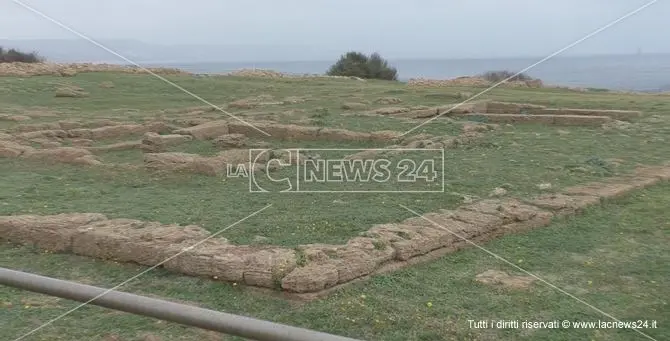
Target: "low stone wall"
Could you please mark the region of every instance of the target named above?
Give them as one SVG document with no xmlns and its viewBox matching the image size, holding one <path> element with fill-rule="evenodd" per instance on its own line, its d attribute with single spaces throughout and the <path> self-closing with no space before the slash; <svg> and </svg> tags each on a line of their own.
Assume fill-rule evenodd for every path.
<svg viewBox="0 0 670 341">
<path fill-rule="evenodd" d="M 562 125 L 595 125 L 607 123 L 613 120 L 631 121 L 643 116 L 641 111 L 585 109 L 559 108 L 550 108 L 540 105 L 492 101 L 475 101 L 466 103 L 443 106 L 417 110 L 412 110 L 408 108 L 398 107 L 378 108 L 367 113 L 371 114 L 420 119 L 441 116 L 480 116 L 492 123 L 537 123 Z"/>
<path fill-rule="evenodd" d="M 489 199 L 462 206 L 454 210 L 442 210 L 407 219 L 399 223 L 374 225 L 365 233 L 341 245 L 309 244 L 292 249 L 275 246 L 233 245 L 223 238 L 211 238 L 208 232 L 197 226 L 180 226 L 126 219 L 109 219 L 102 214 L 90 213 L 61 214 L 48 216 L 22 215 L 0 217 L 0 238 L 16 243 L 29 244 L 47 250 L 72 253 L 101 259 L 129 262 L 150 266 L 161 264 L 167 269 L 188 275 L 208 277 L 217 280 L 243 283 L 252 286 L 271 288 L 301 294 L 320 292 L 387 269 L 397 269 L 426 259 L 432 254 L 443 254 L 467 246 L 463 238 L 480 243 L 502 235 L 550 225 L 552 217 L 576 213 L 605 199 L 616 198 L 631 192 L 670 179 L 670 165 L 638 168 L 634 174 L 567 188 L 557 194 L 547 194 L 528 199 Z"/>
<path fill-rule="evenodd" d="M 491 123 L 519 124 L 526 123 L 536 123 L 550 125 L 555 125 L 568 126 L 572 125 L 577 126 L 599 126 L 613 121 L 612 118 L 605 116 L 589 116 L 567 115 L 532 115 L 510 114 L 467 114 L 463 117 L 473 120 Z"/>
<path fill-rule="evenodd" d="M 288 124 L 279 124 L 275 122 L 250 122 L 246 124 L 242 122 L 221 120 L 209 122 L 191 127 L 177 130 L 174 133 L 178 134 L 189 135 L 198 140 L 206 140 L 213 139 L 222 135 L 231 134 L 240 134 L 251 137 L 257 137 L 262 138 L 267 137 L 284 140 L 306 141 L 311 140 L 344 141 L 392 141 L 402 133 L 389 131 L 382 131 L 369 133 L 349 131 L 350 130 L 317 127 L 303 126 Z M 267 136 L 264 132 L 272 136 Z"/>
</svg>

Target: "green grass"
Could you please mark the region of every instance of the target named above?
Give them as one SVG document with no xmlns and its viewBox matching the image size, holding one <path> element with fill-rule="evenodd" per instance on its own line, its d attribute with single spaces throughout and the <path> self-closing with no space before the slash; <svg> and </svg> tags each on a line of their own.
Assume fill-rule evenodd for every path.
<svg viewBox="0 0 670 341">
<path fill-rule="evenodd" d="M 243 289 L 239 286 L 172 274 L 159 269 L 151 272 L 124 287 L 123 291 L 169 298 L 210 308 L 368 340 L 609 340 L 645 340 L 631 330 L 522 330 L 470 329 L 468 320 L 514 320 L 547 321 L 554 320 L 593 321 L 609 319 L 587 306 L 539 282 L 526 289 L 493 288 L 473 281 L 476 275 L 490 269 L 500 270 L 515 274 L 524 274 L 479 250 L 471 248 L 426 264 L 418 265 L 389 274 L 375 276 L 367 281 L 351 285 L 323 299 L 304 304 L 296 304 Z M 658 320 L 658 329 L 642 330 L 660 341 L 670 337 L 667 321 L 670 316 L 668 278 L 670 216 L 668 212 L 670 185 L 665 184 L 589 210 L 579 217 L 556 221 L 552 226 L 520 235 L 507 236 L 486 244 L 485 248 L 583 300 L 622 321 L 641 320 Z M 56 322 L 26 340 L 82 339 L 97 340 L 110 332 L 131 339 L 151 332 L 165 340 L 190 340 L 198 331 L 149 319 L 87 306 Z M 71 255 L 47 254 L 28 248 L 4 244 L 0 247 L 4 266 L 96 285 L 111 287 L 140 272 L 142 267 L 104 262 Z M 0 293 L 0 303 L 13 307 L 0 309 L 0 321 L 6 321 L 2 333 L 9 338 L 16 337 L 73 307 L 74 303 L 7 288 Z M 27 309 L 23 302 L 37 302 Z M 237 217 L 231 217 L 225 222 L 232 223 Z"/>
<path fill-rule="evenodd" d="M 495 89 L 482 98 L 566 107 L 641 110 L 646 114 L 629 129 L 608 131 L 591 127 L 505 126 L 468 146 L 445 150 L 445 193 L 249 193 L 249 180 L 188 174 L 155 174 L 146 171 L 50 164 L 0 158 L 0 215 L 99 212 L 115 217 L 198 225 L 215 232 L 269 204 L 273 206 L 224 233 L 223 237 L 240 244 L 252 243 L 257 236 L 267 237 L 267 243 L 291 247 L 311 243 L 342 243 L 375 224 L 399 221 L 412 216 L 398 204 L 423 212 L 459 206 L 463 195 L 485 197 L 496 187 L 507 187 L 510 196 L 525 197 L 540 193 L 537 184 L 551 183 L 555 189 L 630 172 L 638 164 L 658 164 L 668 160 L 670 96 L 571 91 L 563 89 Z M 181 276 L 157 269 L 126 290 L 196 303 L 208 307 L 370 340 L 575 340 L 637 340 L 637 333 L 618 330 L 525 330 L 475 330 L 468 327 L 467 319 L 588 320 L 606 319 L 585 306 L 538 283 L 526 292 L 491 288 L 472 282 L 475 275 L 489 269 L 510 269 L 476 248 L 347 287 L 322 300 L 298 305 L 250 292 L 237 286 Z M 668 244 L 668 184 L 589 211 L 586 215 L 555 223 L 552 227 L 490 242 L 486 248 L 521 264 L 525 268 L 620 319 L 657 319 L 660 328 L 648 333 L 659 339 L 668 338 L 667 278 Z M 457 93 L 484 90 L 471 88 L 415 89 L 391 82 L 312 79 L 249 79 L 233 77 L 197 78 L 170 75 L 170 80 L 222 107 L 233 100 L 268 94 L 279 100 L 289 96 L 303 96 L 308 102 L 232 111 L 245 117 L 269 117 L 281 123 L 309 124 L 362 131 L 393 130 L 404 132 L 422 122 L 370 116 L 341 109 L 342 102 L 368 102 L 370 107 L 458 104 Z M 83 99 L 53 98 L 54 89 L 65 79 L 56 77 L 0 78 L 0 113 L 19 114 L 37 109 L 61 112 L 58 117 L 33 118 L 30 124 L 63 119 L 137 121 L 161 115 L 174 118 L 181 115 L 161 111 L 202 106 L 199 101 L 151 77 L 137 75 L 83 74 L 64 80 L 83 88 L 92 95 Z M 88 306 L 45 329 L 28 340 L 96 340 L 110 332 L 132 339 L 147 331 L 168 340 L 191 339 L 200 332 Z M 104 262 L 70 255 L 44 254 L 29 248 L 3 244 L 0 248 L 4 266 L 110 287 L 141 271 L 141 267 Z M 74 306 L 64 301 L 24 309 L 21 299 L 47 301 L 44 297 L 14 290 L 0 291 L 0 336 L 16 336 Z M 378 148 L 384 144 L 280 141 L 267 139 L 273 148 Z M 462 122 L 438 119 L 413 132 L 453 136 L 459 133 Z M 142 164 L 142 152 L 132 150 L 103 153 L 99 157 L 106 163 Z M 214 155 L 219 151 L 209 142 L 196 141 L 172 147 L 169 151 Z M 373 104 L 378 97 L 399 97 L 401 104 L 385 105 Z M 96 142 L 97 146 L 140 138 L 133 136 Z M 399 182 L 380 183 L 376 189 L 398 189 Z M 111 79 L 117 87 L 103 90 L 97 84 Z M 18 123 L 0 122 L 0 129 L 12 130 Z M 285 169 L 274 176 L 295 176 L 295 170 Z M 343 184 L 330 184 L 327 189 L 342 190 Z M 226 118 L 224 113 L 209 112 L 205 115 Z M 1 308 L 9 301 L 12 309 Z"/>
</svg>

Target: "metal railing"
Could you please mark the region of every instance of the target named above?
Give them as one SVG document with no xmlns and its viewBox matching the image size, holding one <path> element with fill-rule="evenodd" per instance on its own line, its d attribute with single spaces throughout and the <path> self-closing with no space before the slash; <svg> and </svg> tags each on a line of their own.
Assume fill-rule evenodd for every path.
<svg viewBox="0 0 670 341">
<path fill-rule="evenodd" d="M 77 283 L 8 269 L 0 267 L 0 285 L 4 285 L 34 292 L 82 302 L 89 302 L 93 305 L 172 322 L 259 341 L 362 341 L 345 337 L 270 322 L 167 301 L 116 291 L 101 288 Z"/>
</svg>

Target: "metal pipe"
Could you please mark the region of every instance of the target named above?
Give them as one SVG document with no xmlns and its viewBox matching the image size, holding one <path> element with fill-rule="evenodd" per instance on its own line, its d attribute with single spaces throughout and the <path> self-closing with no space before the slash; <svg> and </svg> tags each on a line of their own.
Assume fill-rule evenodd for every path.
<svg viewBox="0 0 670 341">
<path fill-rule="evenodd" d="M 353 339 L 261 320 L 175 303 L 117 291 L 111 291 L 94 300 L 90 304 L 135 314 L 152 317 L 163 320 L 260 341 L 361 341 Z M 108 290 L 106 289 L 3 268 L 0 268 L 0 284 L 26 290 L 81 302 L 87 302 L 104 293 Z"/>
</svg>

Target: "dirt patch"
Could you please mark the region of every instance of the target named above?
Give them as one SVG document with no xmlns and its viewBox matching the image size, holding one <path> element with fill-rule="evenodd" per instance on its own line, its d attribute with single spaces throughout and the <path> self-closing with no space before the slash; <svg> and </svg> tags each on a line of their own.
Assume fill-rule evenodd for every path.
<svg viewBox="0 0 670 341">
<path fill-rule="evenodd" d="M 637 186 L 631 183 L 618 183 L 596 182 L 575 186 L 564 189 L 563 193 L 570 195 L 583 195 L 597 197 L 603 199 L 611 199 L 623 196 L 631 191 L 636 189 Z"/>
<path fill-rule="evenodd" d="M 529 288 L 532 283 L 536 281 L 536 278 L 529 276 L 515 276 L 507 274 L 506 272 L 494 270 L 488 270 L 476 276 L 476 281 L 488 285 L 497 286 L 501 286 L 516 289 L 525 289 Z"/>
<path fill-rule="evenodd" d="M 100 83 L 97 85 L 101 88 L 108 89 L 115 88 L 115 84 L 113 82 L 109 81 L 104 81 Z"/>
<path fill-rule="evenodd" d="M 666 166 L 642 166 L 637 168 L 634 173 L 636 177 L 647 178 L 658 178 L 665 181 L 670 180 L 670 165 Z"/>
<path fill-rule="evenodd" d="M 302 97 L 294 96 L 288 96 L 281 101 L 281 104 L 287 105 L 304 103 L 308 100 L 307 99 Z"/>
<path fill-rule="evenodd" d="M 260 104 L 253 101 L 242 99 L 244 100 L 237 100 L 229 103 L 227 106 L 230 109 L 252 109 L 256 108 L 260 106 Z"/>
<path fill-rule="evenodd" d="M 59 121 L 58 124 L 60 128 L 60 129 L 64 130 L 77 129 L 84 127 L 84 124 L 80 122 L 76 121 Z"/>
<path fill-rule="evenodd" d="M 231 109 L 252 109 L 257 108 L 263 106 L 273 105 L 292 104 L 291 101 L 299 100 L 304 102 L 304 99 L 297 97 L 289 97 L 283 101 L 276 101 L 272 95 L 260 95 L 258 96 L 245 98 L 243 99 L 239 99 L 229 103 L 227 107 Z"/>
<path fill-rule="evenodd" d="M 596 196 L 584 195 L 547 194 L 525 201 L 530 204 L 541 208 L 553 211 L 558 215 L 566 215 L 579 213 L 586 207 L 600 203 L 600 198 Z"/>
<path fill-rule="evenodd" d="M 55 97 L 66 98 L 84 98 L 89 96 L 89 93 L 80 88 L 76 87 L 60 87 L 56 90 L 55 95 Z"/>
</svg>

